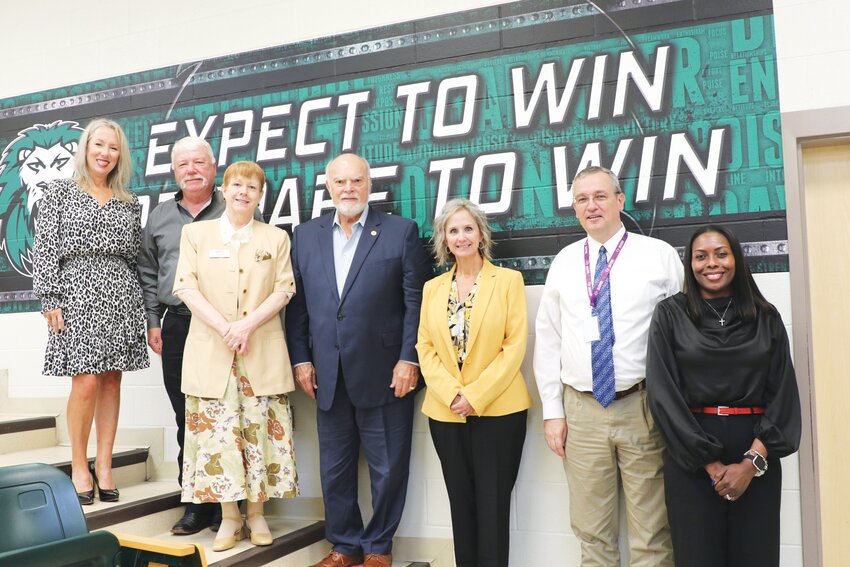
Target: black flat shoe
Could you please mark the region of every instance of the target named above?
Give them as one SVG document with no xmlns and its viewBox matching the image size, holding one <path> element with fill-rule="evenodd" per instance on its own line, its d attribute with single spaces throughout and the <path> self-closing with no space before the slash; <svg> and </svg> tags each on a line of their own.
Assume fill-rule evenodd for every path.
<svg viewBox="0 0 850 567">
<path fill-rule="evenodd" d="M 187 512 L 174 525 L 171 530 L 171 533 L 177 535 L 189 535 L 194 534 L 210 526 L 212 519 L 212 515 L 208 514 L 202 514 L 191 512 Z"/>
<path fill-rule="evenodd" d="M 98 492 L 99 498 L 102 502 L 117 502 L 119 499 L 119 491 L 117 487 L 112 489 L 103 489 L 100 485 L 93 467 L 91 471 L 93 479 L 93 483 L 96 487 Z M 92 499 L 93 497 L 93 489 L 92 491 Z"/>
</svg>

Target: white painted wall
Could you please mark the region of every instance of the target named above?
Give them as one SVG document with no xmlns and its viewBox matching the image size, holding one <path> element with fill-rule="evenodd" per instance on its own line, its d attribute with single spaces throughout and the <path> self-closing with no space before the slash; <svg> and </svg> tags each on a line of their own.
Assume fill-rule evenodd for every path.
<svg viewBox="0 0 850 567">
<path fill-rule="evenodd" d="M 842 0 L 773 0 L 776 32 L 779 88 L 781 113 L 850 105 L 850 76 L 847 72 L 847 62 L 850 57 L 850 38 L 847 33 L 847 28 L 850 23 L 850 3 Z"/>
<path fill-rule="evenodd" d="M 4 69 L 0 89 L 0 98 L 125 74 L 273 46 L 497 4 L 499 0 L 431 0 L 422 3 L 385 0 L 356 1 L 332 0 L 309 2 L 302 0 L 196 0 L 99 3 L 91 0 L 68 3 L 57 0 L 44 0 L 40 2 L 3 2 L 3 22 Z M 27 51 L 26 58 L 17 55 L 24 45 Z"/>
<path fill-rule="evenodd" d="M 164 1 L 104 4 L 87 1 L 72 3 L 51 1 L 8 3 L 4 8 L 4 25 L 3 79 L 0 83 L 0 98 L 170 65 L 499 3 L 492 0 L 431 0 L 427 3 L 375 0 L 368 2 L 273 0 L 244 0 L 238 2 L 215 0 Z M 774 0 L 779 72 L 781 111 L 788 111 L 850 105 L 850 76 L 845 72 L 850 50 L 850 38 L 845 29 L 850 19 L 850 6 L 842 0 Z M 530 413 L 530 427 L 516 490 L 512 518 L 512 565 L 529 565 L 558 556 L 560 565 L 578 565 L 579 547 L 569 528 L 568 493 L 561 464 L 543 444 L 539 403 Z M 46 333 L 43 320 L 37 313 L 0 316 L 0 368 L 8 369 L 12 397 L 54 397 L 67 395 L 68 380 L 39 376 Z M 399 536 L 450 537 L 448 505 L 439 465 L 423 418 L 417 418 L 407 505 Z M 121 414 L 122 426 L 171 426 L 173 417 L 161 384 L 159 362 L 156 356 L 151 369 L 125 376 Z M 782 515 L 782 567 L 802 567 L 798 462 L 796 456 L 786 459 Z M 296 447 L 303 495 L 320 496 L 312 405 L 304 395 L 294 395 L 297 422 Z M 764 274 L 756 278 L 766 296 L 779 307 L 790 331 L 791 316 L 788 274 Z M 529 316 L 533 321 L 542 288 L 528 287 Z M 167 455 L 176 456 L 173 428 L 166 435 Z M 534 392 L 530 360 L 523 366 Z"/>
</svg>

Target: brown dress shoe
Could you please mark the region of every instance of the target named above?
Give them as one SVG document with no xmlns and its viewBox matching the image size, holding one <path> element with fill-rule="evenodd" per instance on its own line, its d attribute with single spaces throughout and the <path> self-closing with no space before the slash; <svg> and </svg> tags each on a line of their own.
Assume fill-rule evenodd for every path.
<svg viewBox="0 0 850 567">
<path fill-rule="evenodd" d="M 362 567 L 391 567 L 392 563 L 392 555 L 390 554 L 383 555 L 379 554 L 366 554 Z"/>
<path fill-rule="evenodd" d="M 362 563 L 362 558 L 359 556 L 348 556 L 334 550 L 333 550 L 321 561 L 311 566 L 312 567 L 354 567 Z"/>
</svg>

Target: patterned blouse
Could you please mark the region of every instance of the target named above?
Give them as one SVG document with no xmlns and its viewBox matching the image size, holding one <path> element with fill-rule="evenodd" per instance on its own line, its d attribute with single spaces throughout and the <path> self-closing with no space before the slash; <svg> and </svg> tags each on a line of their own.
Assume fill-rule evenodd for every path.
<svg viewBox="0 0 850 567">
<path fill-rule="evenodd" d="M 470 322 L 473 304 L 478 288 L 480 274 L 475 280 L 467 297 L 463 302 L 459 301 L 456 274 L 452 279 L 448 303 L 448 320 L 449 330 L 456 353 L 458 362 L 462 364 L 465 360 L 467 355 L 467 343 L 469 335 Z"/>
</svg>

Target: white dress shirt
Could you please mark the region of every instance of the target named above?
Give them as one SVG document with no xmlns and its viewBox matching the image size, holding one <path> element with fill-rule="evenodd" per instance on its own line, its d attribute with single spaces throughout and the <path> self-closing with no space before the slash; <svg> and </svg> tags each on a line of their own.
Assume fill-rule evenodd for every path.
<svg viewBox="0 0 850 567">
<path fill-rule="evenodd" d="M 341 297 L 348 274 L 368 215 L 368 205 L 363 211 L 358 219 L 352 226 L 352 231 L 350 237 L 346 237 L 345 232 L 339 221 L 339 213 L 335 211 L 333 222 L 333 241 L 335 276 L 339 296 Z"/>
<path fill-rule="evenodd" d="M 567 246 L 555 258 L 548 273 L 536 321 L 534 371 L 542 402 L 544 419 L 564 418 L 563 383 L 583 392 L 592 392 L 591 344 L 585 332 L 592 314 L 587 290 L 584 257 L 584 243 L 588 241 L 591 276 L 592 280 L 600 248 L 604 244 L 609 260 L 626 229 L 621 225 L 620 230 L 606 242 L 600 243 L 589 237 Z M 675 249 L 661 240 L 630 233 L 610 272 L 611 303 L 615 340 L 613 348 L 616 390 L 623 391 L 644 380 L 648 330 L 655 305 L 660 301 L 679 292 L 683 282 L 683 265 Z"/>
</svg>

